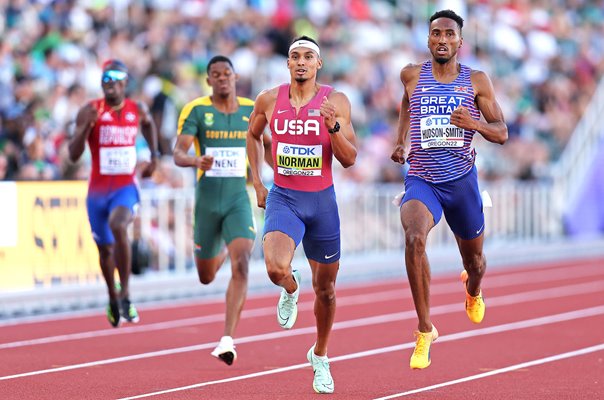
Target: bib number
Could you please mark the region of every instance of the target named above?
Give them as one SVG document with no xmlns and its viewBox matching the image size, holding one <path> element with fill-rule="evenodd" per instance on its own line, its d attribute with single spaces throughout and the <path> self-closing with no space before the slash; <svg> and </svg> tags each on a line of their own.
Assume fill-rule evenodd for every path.
<svg viewBox="0 0 604 400">
<path fill-rule="evenodd" d="M 245 148 L 241 147 L 207 147 L 205 155 L 210 155 L 214 157 L 214 162 L 212 168 L 204 173 L 209 177 L 245 177 L 246 173 L 246 159 Z"/>
<path fill-rule="evenodd" d="M 128 146 L 126 147 L 100 147 L 100 171 L 101 175 L 131 175 L 134 171 L 137 160 L 135 146 Z"/>
<path fill-rule="evenodd" d="M 433 115 L 433 116 L 421 118 L 420 124 L 421 146 L 423 149 L 438 148 L 452 148 L 463 147 L 465 130 L 450 123 L 450 115 Z"/>
<path fill-rule="evenodd" d="M 297 145 L 285 143 L 278 143 L 276 155 L 277 172 L 282 175 L 311 176 L 322 176 L 322 145 Z"/>
</svg>

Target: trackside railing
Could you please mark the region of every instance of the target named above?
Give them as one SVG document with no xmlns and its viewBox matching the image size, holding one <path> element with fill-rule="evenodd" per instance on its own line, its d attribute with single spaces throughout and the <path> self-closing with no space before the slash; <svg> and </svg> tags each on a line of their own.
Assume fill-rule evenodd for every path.
<svg viewBox="0 0 604 400">
<path fill-rule="evenodd" d="M 171 189 L 155 188 L 142 190 L 139 217 L 134 226 L 134 238 L 140 241 L 149 256 L 149 269 L 182 271 L 193 267 L 193 220 L 194 188 Z M 399 208 L 392 204 L 393 197 L 401 191 L 403 184 L 359 185 L 344 183 L 336 186 L 342 230 L 342 254 L 349 256 L 403 251 L 404 247 L 404 236 L 400 221 Z M 492 197 L 493 207 L 485 208 L 486 222 L 485 234 L 490 245 L 503 245 L 515 242 L 534 243 L 546 242 L 561 237 L 559 215 L 553 200 L 553 185 L 547 182 L 533 182 L 527 183 L 512 181 L 484 187 Z M 455 240 L 443 217 L 440 223 L 430 234 L 429 241 L 431 248 L 454 246 Z M 255 198 L 251 190 L 250 199 L 255 213 L 258 235 L 253 256 L 256 260 L 262 258 L 260 239 L 263 227 L 263 211 L 255 207 Z M 303 256 L 302 249 L 298 249 L 298 257 Z"/>
</svg>

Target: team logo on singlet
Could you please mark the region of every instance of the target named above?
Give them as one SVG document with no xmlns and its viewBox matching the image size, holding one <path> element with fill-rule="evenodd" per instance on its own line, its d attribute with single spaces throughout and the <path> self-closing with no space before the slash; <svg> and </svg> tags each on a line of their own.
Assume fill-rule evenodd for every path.
<svg viewBox="0 0 604 400">
<path fill-rule="evenodd" d="M 112 121 L 113 119 L 110 112 L 107 111 L 103 113 L 100 119 L 102 121 Z"/>
<path fill-rule="evenodd" d="M 135 114 L 131 112 L 127 112 L 125 116 L 126 121 L 131 122 L 133 122 L 136 118 Z"/>
<path fill-rule="evenodd" d="M 309 135 L 314 134 L 319 137 L 320 133 L 320 124 L 318 120 L 301 120 L 277 119 L 277 117 L 274 121 L 273 130 L 277 135 L 282 135 L 286 134 L 293 135 Z"/>
<path fill-rule="evenodd" d="M 214 114 L 209 112 L 204 114 L 204 122 L 206 126 L 212 126 L 214 123 Z"/>
</svg>

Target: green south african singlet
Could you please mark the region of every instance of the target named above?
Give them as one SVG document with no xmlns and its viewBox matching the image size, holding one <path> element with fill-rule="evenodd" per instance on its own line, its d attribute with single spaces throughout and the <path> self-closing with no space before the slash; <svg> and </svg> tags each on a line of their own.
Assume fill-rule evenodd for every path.
<svg viewBox="0 0 604 400">
<path fill-rule="evenodd" d="M 218 111 L 212 104 L 210 96 L 194 99 L 183 108 L 178 123 L 178 135 L 194 135 L 196 155 L 214 155 L 214 163 L 211 169 L 207 171 L 198 170 L 196 190 L 194 239 L 196 257 L 204 259 L 213 257 L 219 253 L 221 246 L 221 237 L 227 244 L 236 238 L 255 238 L 255 230 L 250 201 L 246 187 L 246 139 L 249 117 L 253 109 L 254 102 L 246 98 L 238 97 L 239 108 L 235 113 L 227 114 Z"/>
</svg>

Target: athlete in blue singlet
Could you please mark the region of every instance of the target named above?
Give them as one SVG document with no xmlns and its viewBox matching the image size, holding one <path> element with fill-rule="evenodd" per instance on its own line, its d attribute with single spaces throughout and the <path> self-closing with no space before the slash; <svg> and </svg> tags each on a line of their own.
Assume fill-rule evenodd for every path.
<svg viewBox="0 0 604 400">
<path fill-rule="evenodd" d="M 463 262 L 462 280 L 466 293 L 466 313 L 474 324 L 482 321 L 485 309 L 480 286 L 486 267 L 486 260 L 483 252 L 484 218 L 475 165 L 475 152 L 470 143 L 476 131 L 490 142 L 501 144 L 506 142 L 508 135 L 501 108 L 496 100 L 492 83 L 485 73 L 458 63 L 457 53 L 463 42 L 462 35 L 463 19 L 450 9 L 434 13 L 430 19 L 428 46 L 433 58 L 421 64 L 410 64 L 402 69 L 400 76 L 404 89 L 399 120 L 397 143 L 391 157 L 393 161 L 400 163 L 408 162 L 410 167 L 405 180 L 405 191 L 400 212 L 405 235 L 405 260 L 407 273 L 419 322 L 416 337 L 416 346 L 410 361 L 411 369 L 421 369 L 430 366 L 430 346 L 439 335 L 430 318 L 429 301 L 430 268 L 426 253 L 427 234 L 439 221 L 443 212 L 449 226 L 455 235 Z M 407 144 L 410 150 L 406 155 Z M 481 113 L 485 120 L 480 120 Z"/>
</svg>

